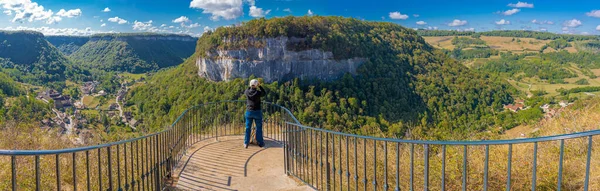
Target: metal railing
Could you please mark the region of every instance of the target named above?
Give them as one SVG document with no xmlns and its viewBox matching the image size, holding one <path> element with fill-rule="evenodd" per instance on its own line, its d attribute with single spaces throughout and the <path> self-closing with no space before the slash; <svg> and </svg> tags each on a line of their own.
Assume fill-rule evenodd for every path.
<svg viewBox="0 0 600 191">
<path fill-rule="evenodd" d="M 600 181 L 600 159 L 593 150 L 599 146 L 597 141 L 600 130 L 545 137 L 507 140 L 473 141 L 429 141 L 380 138 L 348 134 L 301 125 L 289 110 L 276 104 L 263 103 L 263 126 L 264 136 L 283 144 L 285 174 L 295 177 L 317 190 L 529 190 L 600 190 Z M 163 190 L 171 183 L 175 168 L 180 167 L 182 158 L 191 146 L 201 141 L 227 136 L 244 135 L 245 101 L 222 101 L 192 107 L 183 112 L 169 128 L 160 132 L 132 139 L 93 146 L 58 150 L 0 150 L 0 167 L 10 168 L 10 179 L 0 179 L 0 190 Z"/>
<path fill-rule="evenodd" d="M 55 150 L 0 150 L 0 168 L 10 168 L 10 178 L 0 179 L 0 190 L 164 190 L 171 181 L 172 175 L 190 146 L 198 142 L 209 139 L 218 139 L 219 137 L 244 134 L 244 119 L 245 101 L 222 101 L 192 107 L 183 112 L 169 128 L 160 132 L 132 139 L 104 144 L 75 148 Z M 284 134 L 282 130 L 285 122 L 298 122 L 288 110 L 276 104 L 264 103 L 263 108 L 264 117 L 263 126 L 264 136 L 277 141 L 283 140 Z"/>
<path fill-rule="evenodd" d="M 469 190 L 600 190 L 600 157 L 596 156 L 592 158 L 593 149 L 598 147 L 600 130 L 544 137 L 507 140 L 465 141 L 442 141 L 408 140 L 370 137 L 332 131 L 301 125 L 297 123 L 286 123 L 285 150 L 285 165 L 287 174 L 298 178 L 317 190 Z M 542 170 L 544 177 L 538 175 Z M 590 183 L 591 177 L 596 181 Z"/>
</svg>

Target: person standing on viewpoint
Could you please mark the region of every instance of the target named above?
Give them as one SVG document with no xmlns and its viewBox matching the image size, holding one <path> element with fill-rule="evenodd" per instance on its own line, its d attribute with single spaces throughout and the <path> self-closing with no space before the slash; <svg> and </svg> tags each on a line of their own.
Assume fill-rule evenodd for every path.
<svg viewBox="0 0 600 191">
<path fill-rule="evenodd" d="M 256 138 L 259 147 L 265 146 L 263 139 L 262 122 L 263 115 L 261 108 L 261 97 L 265 96 L 266 92 L 260 84 L 258 80 L 252 79 L 250 82 L 250 88 L 246 89 L 244 93 L 247 98 L 247 109 L 245 113 L 245 118 L 246 122 L 244 143 L 244 147 L 248 148 L 250 138 L 252 129 L 252 123 L 254 122 L 256 126 Z"/>
</svg>

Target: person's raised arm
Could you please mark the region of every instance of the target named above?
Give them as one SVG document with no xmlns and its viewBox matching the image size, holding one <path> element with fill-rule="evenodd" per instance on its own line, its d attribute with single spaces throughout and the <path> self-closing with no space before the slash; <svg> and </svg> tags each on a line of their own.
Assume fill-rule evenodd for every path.
<svg viewBox="0 0 600 191">
<path fill-rule="evenodd" d="M 266 92 L 262 86 L 259 86 L 260 92 L 260 97 L 264 97 L 266 94 Z"/>
</svg>

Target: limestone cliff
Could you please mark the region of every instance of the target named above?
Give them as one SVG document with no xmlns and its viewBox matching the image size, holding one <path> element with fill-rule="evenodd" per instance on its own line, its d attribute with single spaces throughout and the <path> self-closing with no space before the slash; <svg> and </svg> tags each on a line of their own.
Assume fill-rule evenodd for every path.
<svg viewBox="0 0 600 191">
<path fill-rule="evenodd" d="M 289 41 L 298 41 L 303 39 L 281 37 L 276 38 L 271 38 L 261 39 L 263 46 L 259 47 L 252 47 L 233 50 L 218 50 L 207 52 L 205 57 L 200 57 L 196 59 L 196 66 L 199 68 L 198 75 L 213 81 L 225 81 L 237 78 L 246 78 L 252 75 L 262 78 L 267 82 L 294 79 L 292 78 L 309 79 L 330 80 L 336 79 L 347 73 L 355 74 L 358 67 L 367 60 L 364 58 L 355 58 L 336 60 L 332 52 L 328 52 L 317 49 L 313 49 L 298 51 L 287 50 L 287 45 Z M 226 39 L 223 41 L 232 41 Z"/>
</svg>

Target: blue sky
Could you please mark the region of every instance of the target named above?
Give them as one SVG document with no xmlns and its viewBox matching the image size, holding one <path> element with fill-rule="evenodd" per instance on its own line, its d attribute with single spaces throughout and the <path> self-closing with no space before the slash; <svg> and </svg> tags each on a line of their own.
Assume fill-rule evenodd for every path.
<svg viewBox="0 0 600 191">
<path fill-rule="evenodd" d="M 234 24 L 261 17 L 267 18 L 291 15 L 297 16 L 310 15 L 332 15 L 350 17 L 373 21 L 393 22 L 411 28 L 422 28 L 434 30 L 467 30 L 482 31 L 506 29 L 511 30 L 523 30 L 546 31 L 561 33 L 600 35 L 600 0 L 580 0 L 576 1 L 558 0 L 517 1 L 495 0 L 383 0 L 361 1 L 335 0 L 91 0 L 0 0 L 0 29 L 11 30 L 23 29 L 36 30 L 48 35 L 86 35 L 102 32 L 145 32 L 180 33 L 198 36 L 205 31 L 221 26 Z"/>
</svg>

